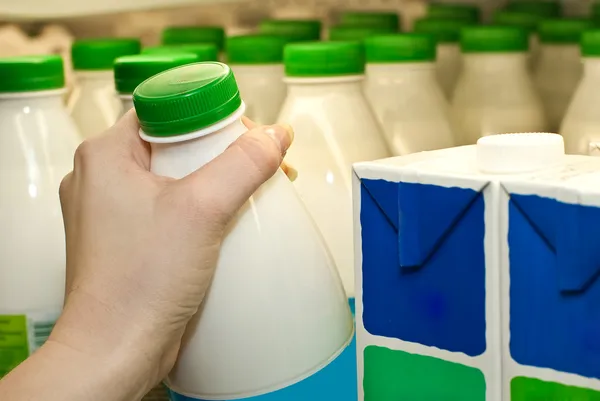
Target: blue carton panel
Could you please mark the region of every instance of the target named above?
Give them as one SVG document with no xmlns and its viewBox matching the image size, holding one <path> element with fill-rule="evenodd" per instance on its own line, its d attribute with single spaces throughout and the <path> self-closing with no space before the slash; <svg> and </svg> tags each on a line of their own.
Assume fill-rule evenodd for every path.
<svg viewBox="0 0 600 401">
<path fill-rule="evenodd" d="M 557 370 L 600 379 L 600 286 L 597 281 L 600 264 L 600 208 L 566 203 L 540 196 L 511 194 L 509 206 L 509 230 L 508 234 L 510 283 L 510 351 L 514 360 L 521 364 Z"/>
<path fill-rule="evenodd" d="M 395 338 L 473 356 L 482 354 L 486 349 L 484 228 L 484 200 L 481 192 L 469 189 L 440 187 L 432 185 L 403 183 L 363 179 L 361 187 L 361 208 L 360 213 L 363 261 L 363 324 L 370 334 Z"/>
</svg>

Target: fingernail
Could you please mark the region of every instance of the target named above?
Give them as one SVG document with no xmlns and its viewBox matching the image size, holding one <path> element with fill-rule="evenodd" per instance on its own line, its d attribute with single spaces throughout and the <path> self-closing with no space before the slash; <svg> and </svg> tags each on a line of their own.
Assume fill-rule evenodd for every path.
<svg viewBox="0 0 600 401">
<path fill-rule="evenodd" d="M 269 136 L 275 141 L 279 148 L 281 153 L 284 154 L 290 146 L 293 139 L 294 135 L 293 131 L 290 126 L 278 125 L 272 125 L 264 128 L 264 132 Z"/>
</svg>

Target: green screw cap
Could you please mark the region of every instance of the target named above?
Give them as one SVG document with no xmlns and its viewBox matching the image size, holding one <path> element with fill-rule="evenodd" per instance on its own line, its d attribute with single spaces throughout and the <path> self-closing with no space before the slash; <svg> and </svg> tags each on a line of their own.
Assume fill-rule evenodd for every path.
<svg viewBox="0 0 600 401">
<path fill-rule="evenodd" d="M 166 54 L 146 55 L 137 55 L 120 57 L 115 61 L 114 68 L 115 86 L 118 93 L 129 94 L 133 92 L 137 86 L 147 79 L 157 74 L 172 68 L 187 64 L 193 63 L 198 61 L 196 55 L 189 53 L 170 53 Z"/>
<path fill-rule="evenodd" d="M 292 77 L 325 77 L 351 75 L 359 75 L 364 73 L 365 65 L 363 46 L 358 42 L 312 42 L 306 43 L 289 44 L 285 47 L 284 54 L 284 59 L 286 75 Z"/>
<path fill-rule="evenodd" d="M 471 24 L 467 19 L 459 19 L 437 18 L 426 17 L 415 21 L 414 30 L 417 33 L 421 33 L 433 35 L 438 42 L 443 43 L 458 43 L 460 39 L 460 32 L 462 28 Z"/>
<path fill-rule="evenodd" d="M 320 40 L 322 26 L 320 20 L 275 20 L 263 20 L 259 26 L 259 32 L 263 34 L 279 36 L 285 38 L 288 42 L 311 41 Z"/>
<path fill-rule="evenodd" d="M 399 15 L 395 12 L 368 12 L 348 11 L 341 14 L 340 19 L 340 25 L 345 26 L 349 26 L 378 27 L 394 32 L 398 32 L 400 29 L 400 22 Z"/>
<path fill-rule="evenodd" d="M 436 3 L 431 3 L 428 8 L 427 15 L 428 17 L 443 18 L 453 18 L 466 20 L 472 23 L 479 23 L 481 16 L 480 10 L 477 6 L 469 4 Z"/>
<path fill-rule="evenodd" d="M 581 52 L 583 57 L 600 57 L 600 29 L 593 29 L 595 30 L 590 30 L 583 33 L 581 39 Z"/>
<path fill-rule="evenodd" d="M 501 26 L 470 26 L 462 29 L 461 34 L 461 48 L 463 53 L 480 53 L 487 52 L 491 53 L 506 52 L 524 52 L 528 50 L 528 36 L 526 32 L 520 28 Z"/>
<path fill-rule="evenodd" d="M 198 61 L 218 61 L 218 49 L 215 44 L 207 43 L 198 43 L 194 44 L 171 45 L 153 46 L 142 49 L 142 54 L 158 54 L 181 53 L 192 53 L 196 55 Z"/>
<path fill-rule="evenodd" d="M 371 27 L 338 26 L 329 28 L 329 39 L 333 41 L 356 41 L 363 42 L 366 38 L 379 35 L 383 35 L 398 32 L 395 30 L 391 30 L 385 27 Z"/>
<path fill-rule="evenodd" d="M 367 63 L 386 63 L 409 62 L 430 62 L 435 60 L 436 56 L 436 44 L 434 38 L 428 34 L 410 33 L 405 34 L 400 34 L 372 37 L 365 40 L 366 56 Z"/>
<path fill-rule="evenodd" d="M 279 64 L 283 63 L 283 50 L 286 43 L 285 39 L 281 37 L 270 35 L 247 35 L 228 38 L 226 47 L 227 51 L 228 61 L 231 64 Z"/>
<path fill-rule="evenodd" d="M 139 40 L 130 38 L 116 39 L 91 39 L 75 41 L 72 46 L 71 52 L 73 67 L 76 70 L 112 70 L 113 66 L 114 60 L 119 57 L 128 55 L 139 54 L 141 49 L 141 45 Z"/>
<path fill-rule="evenodd" d="M 63 61 L 61 57 L 57 55 L 49 55 L 45 56 L 28 56 L 0 58 L 0 93 L 38 91 L 64 88 L 64 72 Z"/>
<path fill-rule="evenodd" d="M 595 1 L 591 6 L 591 14 L 594 19 L 598 19 L 599 16 L 600 18 L 600 3 L 599 1 Z"/>
<path fill-rule="evenodd" d="M 231 70 L 227 65 L 216 62 L 205 62 L 185 65 L 158 74 L 145 81 L 136 88 L 133 94 L 133 101 L 142 130 L 149 136 L 164 137 L 182 135 L 205 128 L 227 118 L 241 106 L 242 102 L 236 81 Z"/>
<path fill-rule="evenodd" d="M 162 44 L 167 45 L 193 44 L 204 43 L 215 44 L 220 51 L 224 48 L 225 32 L 222 27 L 214 26 L 200 26 L 196 27 L 188 26 L 186 27 L 170 27 L 163 30 L 162 35 Z"/>
<path fill-rule="evenodd" d="M 510 11 L 535 15 L 542 18 L 552 18 L 559 17 L 562 12 L 560 3 L 557 1 L 531 0 L 524 0 L 518 1 L 518 0 L 508 4 L 506 8 Z"/>
<path fill-rule="evenodd" d="M 542 43 L 559 44 L 579 44 L 582 34 L 585 30 L 593 28 L 593 24 L 591 21 L 582 19 L 556 19 L 554 20 L 546 20 L 541 22 L 538 28 L 538 34 Z"/>
<path fill-rule="evenodd" d="M 502 10 L 495 13 L 493 20 L 495 24 L 509 26 L 517 27 L 526 30 L 530 34 L 536 32 L 539 24 L 542 20 L 540 16 L 532 14 L 509 11 L 505 10 Z"/>
</svg>

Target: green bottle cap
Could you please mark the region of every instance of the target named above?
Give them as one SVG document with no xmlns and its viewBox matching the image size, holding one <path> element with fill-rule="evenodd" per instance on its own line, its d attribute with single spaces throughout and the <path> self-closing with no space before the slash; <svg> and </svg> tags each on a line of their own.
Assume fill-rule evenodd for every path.
<svg viewBox="0 0 600 401">
<path fill-rule="evenodd" d="M 379 35 L 383 35 L 398 32 L 395 30 L 391 30 L 385 27 L 376 27 L 342 26 L 338 26 L 329 28 L 329 39 L 333 41 L 356 41 L 363 42 L 366 38 Z"/>
<path fill-rule="evenodd" d="M 432 3 L 428 5 L 427 17 L 444 18 L 454 18 L 466 20 L 472 23 L 479 23 L 481 16 L 480 10 L 477 6 L 470 4 L 442 3 Z"/>
<path fill-rule="evenodd" d="M 196 55 L 191 53 L 172 53 L 159 54 L 124 56 L 115 60 L 114 69 L 115 85 L 117 92 L 124 94 L 129 94 L 133 92 L 137 86 L 147 79 L 157 74 L 172 68 L 187 64 L 193 63 L 198 61 Z"/>
<path fill-rule="evenodd" d="M 600 57 L 600 29 L 595 29 L 586 31 L 582 34 L 581 41 L 581 52 L 583 57 Z"/>
<path fill-rule="evenodd" d="M 593 23 L 589 20 L 581 19 L 555 19 L 553 20 L 545 20 L 541 22 L 538 28 L 538 34 L 542 43 L 555 44 L 578 44 L 584 31 L 593 27 Z"/>
<path fill-rule="evenodd" d="M 283 50 L 287 40 L 279 36 L 267 35 L 246 35 L 244 36 L 228 37 L 226 46 L 228 61 L 231 64 L 279 64 L 283 63 Z"/>
<path fill-rule="evenodd" d="M 437 18 L 427 17 L 416 20 L 414 24 L 414 31 L 417 33 L 423 33 L 433 35 L 438 42 L 443 43 L 458 43 L 460 39 L 460 32 L 462 28 L 471 24 L 472 23 L 465 19 Z"/>
<path fill-rule="evenodd" d="M 193 44 L 204 43 L 215 44 L 220 51 L 224 48 L 225 32 L 222 27 L 214 26 L 198 26 L 196 27 L 190 26 L 184 27 L 173 27 L 165 28 L 162 33 L 162 44 L 167 45 Z"/>
<path fill-rule="evenodd" d="M 363 46 L 358 42 L 343 42 L 315 42 L 290 44 L 285 47 L 284 54 L 284 59 L 286 75 L 292 77 L 325 77 L 351 75 L 359 75 L 364 73 L 365 65 Z"/>
<path fill-rule="evenodd" d="M 500 25 L 517 27 L 526 30 L 530 34 L 536 32 L 539 24 L 543 19 L 539 16 L 534 14 L 526 13 L 515 12 L 506 10 L 501 10 L 496 12 L 493 20 L 495 24 Z"/>
<path fill-rule="evenodd" d="M 345 26 L 379 27 L 390 31 L 397 32 L 400 30 L 400 22 L 399 15 L 395 12 L 370 12 L 346 11 L 340 15 L 340 25 Z"/>
<path fill-rule="evenodd" d="M 542 18 L 555 18 L 560 16 L 562 11 L 560 3 L 557 1 L 531 0 L 518 0 L 508 4 L 506 8 L 510 11 L 522 13 L 532 14 Z"/>
<path fill-rule="evenodd" d="M 436 56 L 436 44 L 434 38 L 428 34 L 410 33 L 372 37 L 365 40 L 366 56 L 367 63 L 386 63 L 409 62 L 430 62 L 435 60 Z"/>
<path fill-rule="evenodd" d="M 180 53 L 194 53 L 197 57 L 197 61 L 218 61 L 218 48 L 213 43 L 197 43 L 195 44 L 167 45 L 147 47 L 142 50 L 142 54 L 157 54 Z"/>
<path fill-rule="evenodd" d="M 61 57 L 57 55 L 27 56 L 0 58 L 0 93 L 38 91 L 64 88 L 64 74 L 63 61 Z"/>
<path fill-rule="evenodd" d="M 127 38 L 117 39 L 113 38 L 111 39 L 93 39 L 79 40 L 74 42 L 71 49 L 73 68 L 76 70 L 112 70 L 114 61 L 118 57 L 140 53 L 141 45 L 138 39 Z"/>
<path fill-rule="evenodd" d="M 133 94 L 133 100 L 140 125 L 146 135 L 160 137 L 166 137 L 187 134 L 207 127 L 225 119 L 235 112 L 242 104 L 237 84 L 231 70 L 227 65 L 216 62 L 201 62 L 178 67 L 158 74 L 145 81 L 136 88 Z"/>
<path fill-rule="evenodd" d="M 461 29 L 461 48 L 463 53 L 504 52 L 526 52 L 528 49 L 528 36 L 526 32 L 519 28 L 503 26 L 471 26 Z"/>
<path fill-rule="evenodd" d="M 272 20 L 263 20 L 259 26 L 259 31 L 261 34 L 274 35 L 285 38 L 288 42 L 311 41 L 320 40 L 322 26 L 320 20 Z"/>
<path fill-rule="evenodd" d="M 591 10 L 591 14 L 594 19 L 598 19 L 599 16 L 600 18 L 600 1 L 594 1 L 596 2 L 592 3 Z"/>
</svg>

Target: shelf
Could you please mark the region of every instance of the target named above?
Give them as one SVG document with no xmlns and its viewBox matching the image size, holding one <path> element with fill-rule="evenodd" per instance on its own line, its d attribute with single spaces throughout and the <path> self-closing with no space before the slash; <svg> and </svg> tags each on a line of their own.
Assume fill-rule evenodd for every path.
<svg viewBox="0 0 600 401">
<path fill-rule="evenodd" d="M 0 19 L 11 20 L 30 20 L 68 18 L 86 16 L 109 14 L 133 11 L 141 11 L 195 5 L 203 5 L 225 3 L 236 3 L 240 0 L 93 0 L 89 1 L 73 0 L 0 0 Z"/>
</svg>

